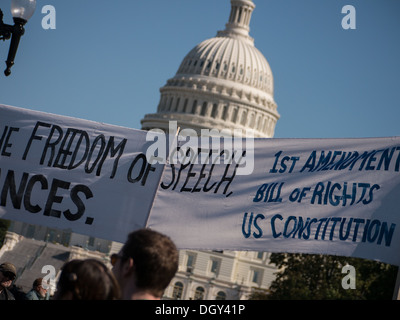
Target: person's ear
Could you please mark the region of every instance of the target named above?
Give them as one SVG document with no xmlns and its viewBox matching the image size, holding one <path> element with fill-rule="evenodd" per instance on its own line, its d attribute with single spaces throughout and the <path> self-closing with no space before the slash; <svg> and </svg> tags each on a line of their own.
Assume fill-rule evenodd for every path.
<svg viewBox="0 0 400 320">
<path fill-rule="evenodd" d="M 125 277 L 129 277 L 134 271 L 135 266 L 134 262 L 132 258 L 127 258 L 124 262 L 122 268 L 123 276 Z"/>
</svg>

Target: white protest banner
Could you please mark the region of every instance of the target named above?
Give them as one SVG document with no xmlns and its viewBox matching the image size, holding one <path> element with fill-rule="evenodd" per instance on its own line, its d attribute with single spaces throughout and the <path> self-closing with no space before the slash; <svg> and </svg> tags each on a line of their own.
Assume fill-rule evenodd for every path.
<svg viewBox="0 0 400 320">
<path fill-rule="evenodd" d="M 169 154 L 166 137 L 160 133 L 141 131 L 72 118 L 0 105 L 0 218 L 47 226 L 121 242 L 125 242 L 127 233 L 142 227 L 148 226 L 171 236 L 180 248 L 224 250 L 244 250 L 332 254 L 359 257 L 400 265 L 400 138 L 340 139 L 258 139 L 227 143 L 228 147 L 191 137 L 197 156 L 182 151 L 188 144 L 178 138 L 178 147 Z M 167 165 L 151 162 L 172 154 Z"/>
<path fill-rule="evenodd" d="M 152 165 L 148 163 L 145 155 L 149 144 L 146 140 L 146 135 L 157 134 L 35 111 L 0 105 L 0 218 L 14 220 L 68 230 L 79 233 L 121 242 L 125 241 L 128 233 L 144 226 L 162 173 L 163 165 L 157 164 Z"/>
<path fill-rule="evenodd" d="M 245 150 L 254 153 L 253 173 L 239 175 L 237 164 L 211 163 L 174 163 L 166 165 L 147 225 L 168 235 L 183 249 L 244 250 L 328 254 L 358 257 L 381 261 L 400 266 L 400 137 L 390 138 L 350 139 L 255 139 L 254 150 Z"/>
</svg>

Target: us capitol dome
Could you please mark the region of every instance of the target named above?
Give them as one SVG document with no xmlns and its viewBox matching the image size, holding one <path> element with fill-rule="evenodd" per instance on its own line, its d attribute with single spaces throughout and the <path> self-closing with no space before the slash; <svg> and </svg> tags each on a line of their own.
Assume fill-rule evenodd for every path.
<svg viewBox="0 0 400 320">
<path fill-rule="evenodd" d="M 195 129 L 199 135 L 201 129 L 231 129 L 252 130 L 254 137 L 273 137 L 276 123 L 279 117 L 273 95 L 274 94 L 273 75 L 270 67 L 265 57 L 254 45 L 254 39 L 249 36 L 251 14 L 255 7 L 254 3 L 249 0 L 231 0 L 231 10 L 229 20 L 224 31 L 218 31 L 216 37 L 204 41 L 197 45 L 185 56 L 174 77 L 168 80 L 166 84 L 160 89 L 161 95 L 156 113 L 148 114 L 141 120 L 143 130 L 158 128 L 168 131 L 169 121 L 174 120 L 181 129 L 188 128 Z"/>
</svg>

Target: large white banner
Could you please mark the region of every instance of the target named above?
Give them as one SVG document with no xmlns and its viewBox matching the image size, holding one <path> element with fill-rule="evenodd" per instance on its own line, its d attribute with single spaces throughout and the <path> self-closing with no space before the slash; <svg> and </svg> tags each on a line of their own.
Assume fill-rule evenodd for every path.
<svg viewBox="0 0 400 320">
<path fill-rule="evenodd" d="M 148 224 L 152 228 L 170 235 L 180 248 L 230 250 L 253 250 L 257 251 L 315 253 L 360 257 L 400 265 L 400 138 L 348 139 L 255 139 L 254 144 L 254 162 L 249 165 L 255 169 L 249 174 L 238 174 L 239 167 L 234 163 L 206 164 L 168 164 L 165 169 Z"/>
<path fill-rule="evenodd" d="M 400 138 L 336 139 L 235 139 L 226 135 L 219 139 L 196 138 L 191 132 L 186 137 L 183 130 L 174 143 L 161 133 L 141 131 L 72 118 L 0 105 L 0 214 L 1 218 L 58 228 L 124 243 L 129 232 L 147 226 L 169 235 L 179 248 L 198 249 L 317 253 L 360 257 L 400 265 Z"/>
<path fill-rule="evenodd" d="M 0 105 L 0 218 L 14 220 L 57 228 L 101 238 L 124 242 L 128 233 L 144 226 L 161 176 L 163 165 L 157 164 L 151 165 L 147 162 L 145 154 L 149 144 L 146 140 L 146 136 L 152 133 L 72 118 Z"/>
</svg>

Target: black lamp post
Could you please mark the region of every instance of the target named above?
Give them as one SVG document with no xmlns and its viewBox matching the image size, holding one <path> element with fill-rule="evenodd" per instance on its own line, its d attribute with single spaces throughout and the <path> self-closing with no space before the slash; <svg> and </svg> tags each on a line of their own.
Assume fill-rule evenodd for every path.
<svg viewBox="0 0 400 320">
<path fill-rule="evenodd" d="M 11 11 L 14 21 L 14 25 L 8 25 L 3 23 L 3 13 L 0 8 L 0 40 L 7 40 L 11 38 L 11 42 L 7 59 L 6 64 L 7 67 L 4 73 L 8 77 L 11 73 L 10 69 L 14 63 L 15 56 L 16 54 L 21 36 L 25 33 L 24 26 L 33 14 L 35 10 L 36 6 L 36 0 L 11 0 Z"/>
</svg>

